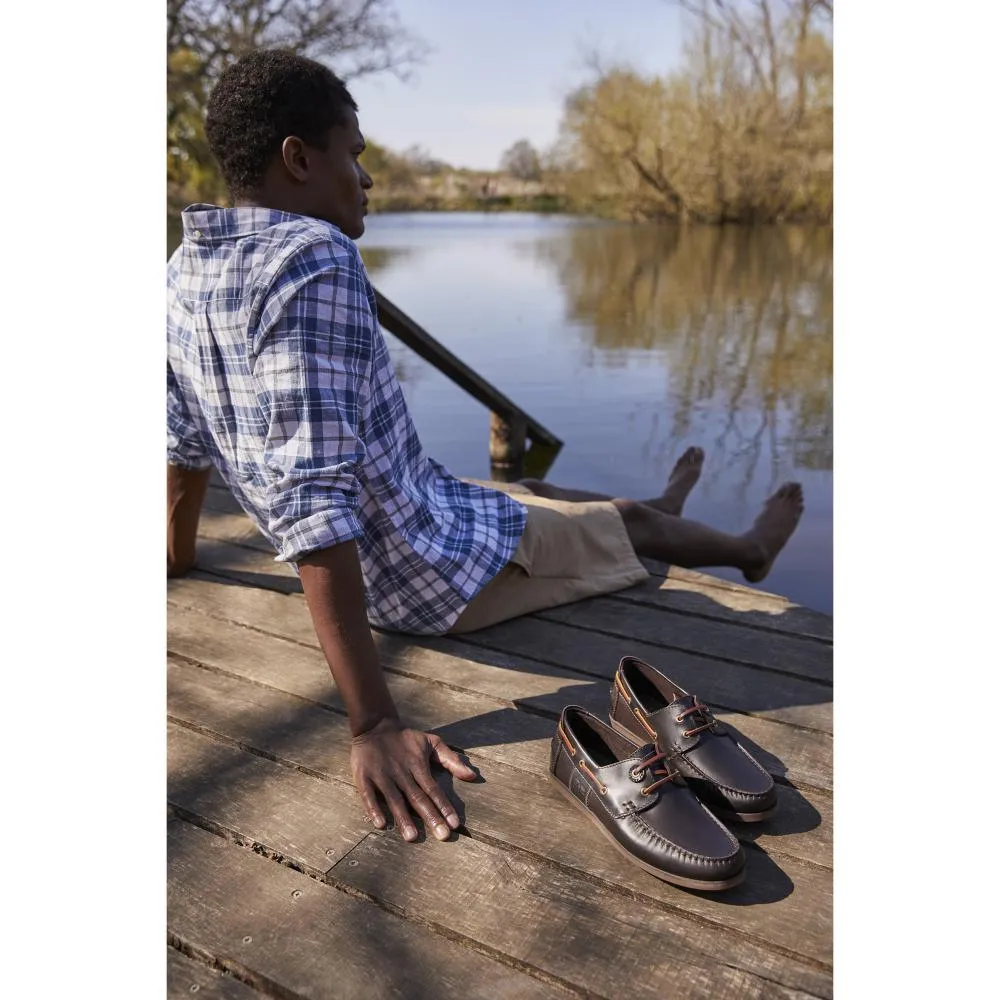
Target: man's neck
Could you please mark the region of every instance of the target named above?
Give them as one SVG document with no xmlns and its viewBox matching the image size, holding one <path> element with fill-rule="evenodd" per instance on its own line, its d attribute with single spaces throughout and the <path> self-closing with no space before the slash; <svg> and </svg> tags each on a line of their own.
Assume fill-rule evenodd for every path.
<svg viewBox="0 0 1000 1000">
<path fill-rule="evenodd" d="M 311 214 L 289 191 L 273 191 L 265 189 L 255 194 L 234 199 L 234 205 L 238 208 L 257 208 L 307 216 Z"/>
</svg>

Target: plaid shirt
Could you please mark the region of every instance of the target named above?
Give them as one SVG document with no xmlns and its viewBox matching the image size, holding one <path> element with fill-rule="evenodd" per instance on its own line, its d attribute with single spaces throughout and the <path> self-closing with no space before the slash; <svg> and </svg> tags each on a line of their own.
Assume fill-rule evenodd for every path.
<svg viewBox="0 0 1000 1000">
<path fill-rule="evenodd" d="M 370 623 L 381 628 L 440 635 L 451 627 L 471 598 L 507 563 L 518 545 L 527 516 L 524 507 L 508 495 L 460 481 L 423 453 L 377 321 L 374 293 L 356 246 L 335 227 L 315 219 L 261 208 L 224 209 L 198 204 L 183 211 L 183 242 L 168 262 L 167 462 L 190 469 L 214 465 L 238 501 L 278 552 L 278 561 L 295 562 L 307 554 L 353 538 L 358 544 Z"/>
</svg>

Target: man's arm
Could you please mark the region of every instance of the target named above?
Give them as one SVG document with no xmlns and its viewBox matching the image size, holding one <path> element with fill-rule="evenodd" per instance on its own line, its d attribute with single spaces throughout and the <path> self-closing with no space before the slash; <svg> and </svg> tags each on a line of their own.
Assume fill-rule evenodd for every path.
<svg viewBox="0 0 1000 1000">
<path fill-rule="evenodd" d="M 439 737 L 403 726 L 391 697 L 368 625 L 363 578 L 356 540 L 364 534 L 356 512 L 361 485 L 356 472 L 367 454 L 359 429 L 365 398 L 370 390 L 374 322 L 358 257 L 317 247 L 304 249 L 298 259 L 284 268 L 259 311 L 263 319 L 248 358 L 260 408 L 268 423 L 262 460 L 273 476 L 268 485 L 268 531 L 280 546 L 280 559 L 297 563 L 316 633 L 348 712 L 352 736 L 351 763 L 353 777 L 369 816 L 379 829 L 386 823 L 376 795 L 384 795 L 397 827 L 407 841 L 417 836 L 409 808 L 421 816 L 434 835 L 444 840 L 460 821 L 430 770 L 432 757 L 459 779 L 473 780 L 476 776 Z"/>
<path fill-rule="evenodd" d="M 431 756 L 456 777 L 473 781 L 475 774 L 439 736 L 403 727 L 385 680 L 366 617 L 363 582 L 356 544 L 352 539 L 307 555 L 297 565 L 317 636 L 348 712 L 352 737 L 351 764 L 354 780 L 370 818 L 379 829 L 386 823 L 375 792 L 383 793 L 397 827 L 407 841 L 417 837 L 406 803 L 410 804 L 438 839 L 445 839 L 461 824 L 457 813 L 431 773 L 427 762 Z"/>
<path fill-rule="evenodd" d="M 189 469 L 167 464 L 167 577 L 175 577 L 186 573 L 194 566 L 197 529 L 201 509 L 211 472 L 211 467 L 203 469 Z"/>
</svg>

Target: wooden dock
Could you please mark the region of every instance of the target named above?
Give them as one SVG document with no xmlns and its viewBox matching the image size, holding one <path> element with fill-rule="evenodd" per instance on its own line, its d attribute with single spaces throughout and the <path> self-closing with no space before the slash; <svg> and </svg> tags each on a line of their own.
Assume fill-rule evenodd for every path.
<svg viewBox="0 0 1000 1000">
<path fill-rule="evenodd" d="M 202 520 L 198 572 L 168 585 L 168 995 L 172 998 L 479 998 L 682 998 L 831 997 L 832 987 L 832 620 L 775 597 L 695 573 L 653 566 L 648 583 L 622 593 L 544 612 L 462 637 L 424 640 L 375 633 L 394 696 L 409 720 L 466 752 L 483 781 L 448 783 L 464 825 L 446 844 L 427 837 L 408 845 L 393 831 L 377 831 L 365 821 L 348 772 L 348 721 L 313 632 L 301 588 L 223 488 L 212 486 Z M 732 827 L 748 851 L 747 880 L 737 889 L 713 895 L 674 888 L 631 865 L 560 795 L 547 773 L 549 741 L 560 709 L 572 702 L 606 715 L 610 678 L 625 652 L 647 659 L 715 708 L 779 781 L 780 814 L 766 824 Z"/>
</svg>

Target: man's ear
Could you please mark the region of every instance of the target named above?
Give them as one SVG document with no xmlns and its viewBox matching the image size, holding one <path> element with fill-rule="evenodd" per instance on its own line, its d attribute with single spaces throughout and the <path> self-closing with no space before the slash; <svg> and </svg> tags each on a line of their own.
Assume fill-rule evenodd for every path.
<svg viewBox="0 0 1000 1000">
<path fill-rule="evenodd" d="M 307 180 L 309 167 L 308 154 L 304 143 L 298 137 L 290 136 L 284 139 L 281 148 L 281 157 L 285 168 L 294 180 L 302 182 Z"/>
</svg>

